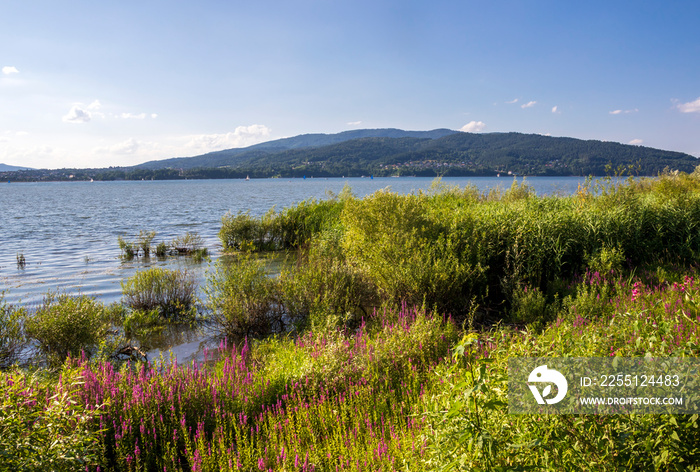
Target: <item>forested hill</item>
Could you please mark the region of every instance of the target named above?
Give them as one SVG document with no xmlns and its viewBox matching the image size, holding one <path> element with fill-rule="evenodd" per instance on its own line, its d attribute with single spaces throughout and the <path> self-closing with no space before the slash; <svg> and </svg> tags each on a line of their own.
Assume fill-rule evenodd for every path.
<svg viewBox="0 0 700 472">
<path fill-rule="evenodd" d="M 154 169 L 170 167 L 192 175 L 205 172 L 210 178 L 222 173 L 234 176 L 247 175 L 259 177 L 274 176 L 291 176 L 428 175 L 491 175 L 510 172 L 520 175 L 605 175 L 609 164 L 613 170 L 634 165 L 634 172 L 643 175 L 654 175 L 666 168 L 690 172 L 695 168 L 698 159 L 686 154 L 618 143 L 517 133 L 496 133 L 478 134 L 437 130 L 429 132 L 403 132 L 399 130 L 362 130 L 348 133 L 364 133 L 361 138 L 347 139 L 353 135 L 342 133 L 335 135 L 305 135 L 253 146 L 249 148 L 222 151 L 189 158 L 153 162 L 137 167 Z M 330 140 L 331 144 L 319 145 Z"/>
<path fill-rule="evenodd" d="M 665 169 L 692 172 L 699 162 L 697 158 L 686 154 L 618 143 L 517 133 L 494 133 L 474 134 L 441 129 L 430 131 L 405 131 L 393 129 L 349 131 L 332 135 L 310 134 L 263 143 L 246 148 L 225 150 L 193 157 L 153 161 L 133 167 L 102 169 L 73 169 L 0 172 L 0 179 L 16 181 L 57 180 L 149 180 L 213 178 L 317 177 L 394 176 L 406 175 L 427 176 L 487 176 L 499 174 L 568 176 L 608 175 L 622 168 L 635 175 L 656 175 Z"/>
<path fill-rule="evenodd" d="M 184 169 L 217 167 L 237 165 L 241 163 L 248 163 L 259 156 L 273 154 L 284 151 L 316 148 L 364 138 L 426 138 L 433 139 L 457 133 L 456 131 L 445 129 L 437 129 L 429 131 L 409 131 L 390 128 L 386 129 L 373 129 L 353 130 L 332 134 L 307 134 L 265 142 L 248 147 L 223 150 L 192 157 L 176 158 L 146 162 L 135 167 L 151 169 L 177 168 Z"/>
</svg>

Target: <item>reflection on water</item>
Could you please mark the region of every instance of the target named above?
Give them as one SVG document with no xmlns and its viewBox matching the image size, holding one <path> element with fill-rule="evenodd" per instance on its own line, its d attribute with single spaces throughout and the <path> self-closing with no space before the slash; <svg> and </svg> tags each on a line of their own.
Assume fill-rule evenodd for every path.
<svg viewBox="0 0 700 472">
<path fill-rule="evenodd" d="M 207 263 L 194 263 L 189 257 L 177 257 L 122 260 L 117 242 L 119 235 L 131 241 L 142 231 L 157 231 L 153 246 L 162 241 L 167 242 L 188 232 L 196 232 L 202 237 L 213 261 L 220 257 L 221 247 L 217 237 L 223 214 L 249 211 L 251 215 L 260 215 L 275 206 L 278 210 L 309 198 L 326 199 L 328 192 L 339 193 L 347 182 L 355 195 L 361 197 L 387 187 L 400 194 L 429 189 L 433 178 L 356 178 L 352 179 L 286 179 L 108 182 L 21 183 L 0 184 L 0 289 L 9 303 L 37 306 L 46 292 L 58 290 L 94 296 L 104 303 L 118 302 L 121 297 L 121 281 L 153 265 L 171 269 L 188 268 L 202 285 L 206 277 Z M 170 348 L 179 360 L 192 356 L 202 348 L 202 334 L 195 331 L 164 337 L 157 352 Z M 538 194 L 571 194 L 585 178 L 527 178 Z M 510 186 L 512 178 L 444 178 L 442 182 L 449 185 L 474 185 L 481 189 Z M 23 268 L 18 267 L 16 257 L 21 254 L 27 261 Z"/>
<path fill-rule="evenodd" d="M 141 340 L 148 345 L 147 355 L 149 360 L 158 358 L 162 355 L 166 360 L 170 354 L 168 351 L 171 350 L 175 358 L 180 362 L 188 362 L 194 360 L 200 361 L 206 348 L 210 350 L 215 346 L 215 341 L 209 341 L 209 337 L 206 334 L 204 326 L 194 327 L 188 324 L 177 325 L 173 324 L 166 326 L 161 332 L 150 336 L 147 340 Z"/>
</svg>

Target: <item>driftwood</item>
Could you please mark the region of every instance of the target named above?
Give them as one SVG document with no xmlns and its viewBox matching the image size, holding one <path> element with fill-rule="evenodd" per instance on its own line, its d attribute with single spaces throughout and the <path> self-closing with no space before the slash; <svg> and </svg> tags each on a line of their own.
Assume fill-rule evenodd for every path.
<svg viewBox="0 0 700 472">
<path fill-rule="evenodd" d="M 111 358 L 119 360 L 128 360 L 145 361 L 149 361 L 146 353 L 138 347 L 130 345 L 127 345 L 122 347 L 113 354 L 112 354 Z"/>
</svg>

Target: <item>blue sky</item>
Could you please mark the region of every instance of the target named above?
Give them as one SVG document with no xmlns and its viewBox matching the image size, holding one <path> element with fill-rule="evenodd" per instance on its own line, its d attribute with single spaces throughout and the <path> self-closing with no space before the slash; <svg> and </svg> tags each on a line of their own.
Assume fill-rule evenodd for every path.
<svg viewBox="0 0 700 472">
<path fill-rule="evenodd" d="M 46 168 L 130 165 L 154 159 L 192 155 L 306 133 L 333 133 L 349 129 L 390 127 L 415 130 L 447 128 L 472 132 L 522 132 L 614 141 L 680 151 L 700 156 L 700 1 L 492 1 L 342 1 L 318 0 L 198 1 L 123 0 L 116 2 L 5 0 L 0 8 L 0 163 Z"/>
</svg>

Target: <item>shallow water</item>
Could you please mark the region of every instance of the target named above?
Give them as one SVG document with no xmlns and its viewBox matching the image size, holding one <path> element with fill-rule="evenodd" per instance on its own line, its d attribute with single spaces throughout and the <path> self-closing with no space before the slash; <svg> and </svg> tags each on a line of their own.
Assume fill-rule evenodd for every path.
<svg viewBox="0 0 700 472">
<path fill-rule="evenodd" d="M 154 242 L 169 241 L 188 232 L 197 232 L 204 240 L 213 261 L 220 256 L 221 245 L 217 237 L 223 215 L 241 211 L 260 216 L 272 207 L 281 209 L 310 198 L 327 199 L 328 192 L 339 193 L 347 182 L 355 195 L 361 197 L 387 187 L 401 194 L 429 189 L 433 178 L 389 178 L 309 179 L 286 179 L 90 182 L 32 183 L 0 183 L 0 291 L 5 291 L 6 302 L 32 307 L 39 305 L 45 293 L 56 290 L 91 295 L 106 303 L 118 301 L 121 297 L 121 282 L 138 271 L 153 265 L 171 268 L 185 268 L 194 272 L 200 284 L 204 281 L 207 263 L 195 263 L 186 257 L 121 260 L 117 237 L 135 241 L 140 231 L 156 231 Z M 540 194 L 571 194 L 585 179 L 575 177 L 532 177 L 525 180 Z M 509 188 L 513 178 L 443 178 L 442 183 L 462 186 L 471 184 L 482 190 L 496 187 Z M 187 342 L 174 345 L 173 351 L 179 359 L 192 355 L 199 340 L 187 337 Z M 27 262 L 23 269 L 17 266 L 17 254 L 23 254 Z"/>
</svg>

